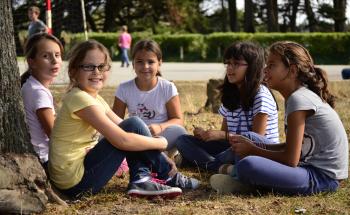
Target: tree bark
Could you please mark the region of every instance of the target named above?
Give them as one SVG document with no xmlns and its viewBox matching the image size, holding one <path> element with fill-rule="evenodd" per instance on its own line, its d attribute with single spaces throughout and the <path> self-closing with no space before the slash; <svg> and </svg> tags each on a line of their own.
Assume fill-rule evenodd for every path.
<svg viewBox="0 0 350 215">
<path fill-rule="evenodd" d="M 245 4 L 244 21 L 244 30 L 245 32 L 249 32 L 253 33 L 255 32 L 254 23 L 254 15 L 253 4 L 252 0 L 245 0 Z"/>
<path fill-rule="evenodd" d="M 115 31 L 117 28 L 117 24 L 115 20 L 116 19 L 119 8 L 119 3 L 120 1 L 111 0 L 107 0 L 105 4 L 105 20 L 103 30 L 105 32 L 109 31 L 107 32 Z"/>
<path fill-rule="evenodd" d="M 310 0 L 305 0 L 305 11 L 307 15 L 307 17 L 309 24 L 309 30 L 310 32 L 314 32 L 316 30 L 315 27 L 317 23 L 315 17 L 315 15 L 312 9 L 311 5 Z"/>
<path fill-rule="evenodd" d="M 266 0 L 267 12 L 267 20 L 268 18 L 267 26 L 268 32 L 277 32 L 279 31 L 278 22 L 278 11 L 277 0 Z"/>
<path fill-rule="evenodd" d="M 296 18 L 298 10 L 299 4 L 300 4 L 300 0 L 293 0 L 292 3 L 292 13 L 290 17 L 290 30 L 293 32 L 297 31 L 296 30 Z"/>
<path fill-rule="evenodd" d="M 38 159 L 34 154 L 28 131 L 25 122 L 25 115 L 20 90 L 19 72 L 16 59 L 13 22 L 11 6 L 11 0 L 2 0 L 0 3 L 0 34 L 2 37 L 0 41 L 0 138 L 0 214 L 9 213 L 23 214 L 38 213 L 43 211 L 48 200 L 48 196 L 52 198 L 60 199 L 53 193 L 47 180 L 46 175 Z M 66 204 L 62 200 L 61 204 Z"/>
<path fill-rule="evenodd" d="M 344 32 L 345 30 L 345 26 L 346 18 L 345 14 L 346 10 L 346 0 L 333 0 L 334 8 L 334 27 L 336 32 Z"/>
<path fill-rule="evenodd" d="M 232 32 L 238 32 L 239 30 L 237 14 L 236 0 L 228 0 L 229 12 L 229 14 L 230 28 Z"/>
</svg>

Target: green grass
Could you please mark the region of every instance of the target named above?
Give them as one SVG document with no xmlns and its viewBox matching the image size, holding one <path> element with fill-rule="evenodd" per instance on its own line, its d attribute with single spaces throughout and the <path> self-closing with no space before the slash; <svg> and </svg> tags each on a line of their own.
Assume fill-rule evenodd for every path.
<svg viewBox="0 0 350 215">
<path fill-rule="evenodd" d="M 45 214 L 295 214 L 295 209 L 301 208 L 306 209 L 306 214 L 350 214 L 350 184 L 348 180 L 342 182 L 340 188 L 336 193 L 326 194 L 320 194 L 306 197 L 298 196 L 293 197 L 277 195 L 272 193 L 257 195 L 232 195 L 220 196 L 210 189 L 208 182 L 210 175 L 207 171 L 195 169 L 181 169 L 186 175 L 195 177 L 201 180 L 202 184 L 198 190 L 192 191 L 187 191 L 180 197 L 174 200 L 164 200 L 160 199 L 152 200 L 137 199 L 131 198 L 126 194 L 126 190 L 128 178 L 120 179 L 114 177 L 108 184 L 102 192 L 94 196 L 87 197 L 76 203 L 70 204 L 68 208 L 62 208 L 57 205 L 49 204 Z M 207 128 L 211 128 L 220 129 L 222 118 L 217 114 L 206 111 L 200 108 L 204 106 L 206 99 L 206 82 L 175 82 L 179 90 L 182 108 L 185 120 L 185 126 L 189 133 L 192 133 L 193 129 L 192 125 L 200 125 Z M 331 82 L 330 86 L 332 91 L 337 97 L 336 109 L 342 120 L 348 135 L 350 134 L 350 81 L 340 81 L 338 82 Z M 280 128 L 281 140 L 284 139 L 282 125 L 284 106 L 282 97 L 277 93 L 275 93 L 280 109 Z M 113 104 L 114 88 L 106 88 L 100 93 L 109 104 Z M 64 90 L 60 88 L 52 88 L 58 107 Z"/>
</svg>

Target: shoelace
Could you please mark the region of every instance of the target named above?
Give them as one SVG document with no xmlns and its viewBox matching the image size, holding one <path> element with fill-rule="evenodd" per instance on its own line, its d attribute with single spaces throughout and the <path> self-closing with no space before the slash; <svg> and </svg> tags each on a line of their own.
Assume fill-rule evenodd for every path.
<svg viewBox="0 0 350 215">
<path fill-rule="evenodd" d="M 167 181 L 156 178 L 157 177 L 157 173 L 151 173 L 151 178 L 152 176 L 151 181 L 152 181 L 159 184 L 164 184 L 164 185 L 167 183 L 165 182 Z"/>
</svg>

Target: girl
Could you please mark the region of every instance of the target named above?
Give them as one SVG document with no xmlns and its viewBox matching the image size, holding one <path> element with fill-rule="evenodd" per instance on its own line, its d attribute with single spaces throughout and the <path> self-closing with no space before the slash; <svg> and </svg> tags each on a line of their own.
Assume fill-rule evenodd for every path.
<svg viewBox="0 0 350 215">
<path fill-rule="evenodd" d="M 26 118 L 31 138 L 31 142 L 45 170 L 47 169 L 47 165 L 49 149 L 49 139 L 53 126 L 55 118 L 55 112 L 53 98 L 49 88 L 50 85 L 58 74 L 61 68 L 62 61 L 61 56 L 63 52 L 63 47 L 58 39 L 55 37 L 46 33 L 39 33 L 31 37 L 27 42 L 25 48 L 25 54 L 28 65 L 28 69 L 21 77 L 21 90 L 26 114 Z"/>
<path fill-rule="evenodd" d="M 299 44 L 292 42 L 275 42 L 270 48 L 267 65 L 265 70 L 266 74 L 265 79 L 271 88 L 275 89 L 281 93 L 285 100 L 285 110 L 286 144 L 268 145 L 260 144 L 260 148 L 253 143 L 257 138 L 251 137 L 252 141 L 245 139 L 238 135 L 231 135 L 230 142 L 235 153 L 242 158 L 236 165 L 238 180 L 222 175 L 214 175 L 210 180 L 212 187 L 220 192 L 238 192 L 245 188 L 249 185 L 291 195 L 308 195 L 321 192 L 331 192 L 336 191 L 339 185 L 339 181 L 348 177 L 348 142 L 346 133 L 341 121 L 334 109 L 334 97 L 329 91 L 325 72 L 315 66 L 309 52 Z M 239 184 L 244 182 L 246 185 Z"/>
<path fill-rule="evenodd" d="M 179 136 L 187 133 L 183 126 L 183 118 L 177 89 L 174 83 L 167 81 L 161 77 L 160 68 L 162 61 L 162 53 L 158 44 L 152 40 L 140 40 L 132 49 L 133 66 L 136 74 L 136 78 L 120 84 L 115 94 L 113 110 L 120 118 L 124 118 L 126 109 L 128 109 L 129 116 L 139 116 L 148 126 L 150 131 L 153 136 L 162 136 L 166 138 L 168 142 L 167 152 L 169 157 L 172 157 L 176 154 L 175 141 Z"/>
<path fill-rule="evenodd" d="M 228 141 L 228 132 L 239 134 L 247 134 L 254 132 L 266 136 L 270 143 L 278 143 L 279 139 L 278 126 L 278 116 L 277 107 L 274 98 L 267 87 L 262 84 L 264 60 L 264 53 L 263 49 L 251 42 L 238 42 L 233 44 L 225 50 L 224 57 L 224 64 L 227 72 L 221 90 L 222 96 L 221 98 L 222 104 L 218 111 L 223 117 L 221 130 L 205 130 L 198 127 L 194 129 L 194 136 L 186 135 L 181 136 L 176 142 L 176 145 L 181 154 L 186 160 L 203 168 L 214 171 L 218 171 L 221 164 L 234 162 L 233 153 L 229 150 L 230 145 Z M 227 172 L 223 170 L 226 165 L 219 170 Z"/>
<path fill-rule="evenodd" d="M 149 131 L 144 123 L 139 119 L 135 117 L 123 121 L 114 113 L 103 99 L 98 94 L 104 85 L 109 73 L 111 61 L 107 49 L 101 44 L 93 40 L 81 43 L 74 49 L 70 58 L 68 70 L 70 81 L 70 89 L 62 101 L 62 106 L 55 122 L 50 148 L 49 161 L 49 169 L 51 180 L 63 193 L 71 197 L 78 197 L 82 194 L 89 192 L 95 195 L 109 181 L 126 155 L 130 168 L 130 181 L 128 189 L 128 195 L 173 197 L 182 194 L 181 188 L 198 188 L 198 181 L 194 179 L 185 177 L 169 164 L 159 151 L 167 148 L 167 142 L 165 138 L 151 138 Z M 160 180 L 152 180 L 150 167 L 157 174 L 164 184 L 156 183 Z M 98 141 L 99 133 L 105 137 Z"/>
</svg>

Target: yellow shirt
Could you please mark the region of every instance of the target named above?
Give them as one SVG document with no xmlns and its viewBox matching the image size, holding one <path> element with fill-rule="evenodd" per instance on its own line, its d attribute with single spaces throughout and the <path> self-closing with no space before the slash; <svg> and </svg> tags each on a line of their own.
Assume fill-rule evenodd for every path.
<svg viewBox="0 0 350 215">
<path fill-rule="evenodd" d="M 102 106 L 106 113 L 111 110 L 107 103 L 99 95 L 95 98 L 78 88 L 74 88 L 63 98 L 62 106 L 55 121 L 50 141 L 49 154 L 49 170 L 50 178 L 57 187 L 61 189 L 68 189 L 78 184 L 82 179 L 84 172 L 84 166 L 83 164 L 87 151 L 92 148 L 97 144 L 99 133 L 92 126 L 81 119 L 74 113 L 89 106 L 96 105 Z"/>
</svg>

